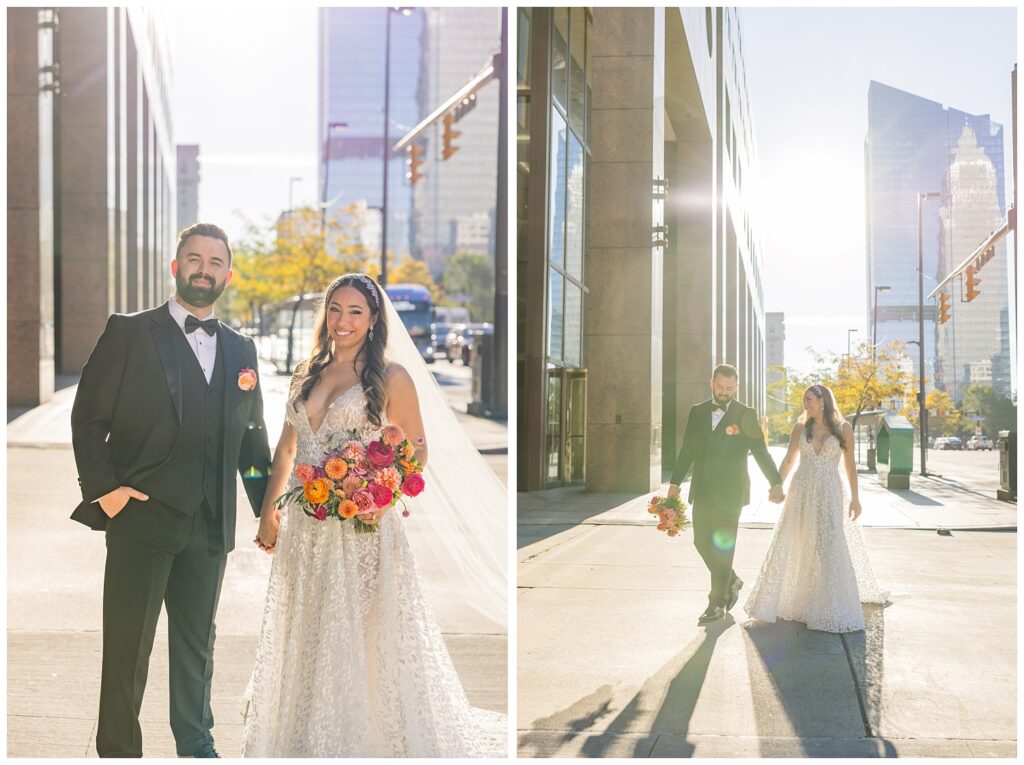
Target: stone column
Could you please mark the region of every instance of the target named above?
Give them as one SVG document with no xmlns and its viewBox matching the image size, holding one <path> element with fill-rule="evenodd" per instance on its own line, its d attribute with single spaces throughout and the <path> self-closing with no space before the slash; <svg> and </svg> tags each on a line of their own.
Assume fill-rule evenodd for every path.
<svg viewBox="0 0 1024 765">
<path fill-rule="evenodd" d="M 78 374 L 97 341 L 114 306 L 113 238 L 107 231 L 117 228 L 111 212 L 116 201 L 108 183 L 108 98 L 108 81 L 112 74 L 108 66 L 108 10 L 104 8 L 61 8 L 59 55 L 61 67 L 62 96 L 58 127 L 61 149 L 58 170 L 60 176 L 58 227 L 60 273 L 60 343 L 61 373 Z"/>
<path fill-rule="evenodd" d="M 53 174 L 53 90 L 42 87 L 58 82 L 57 74 L 41 70 L 53 64 L 52 28 L 40 24 L 50 12 L 34 8 L 8 8 L 7 12 L 7 297 L 7 354 L 8 406 L 32 407 L 49 400 L 54 392 Z"/>
<path fill-rule="evenodd" d="M 664 8 L 593 8 L 593 44 L 592 157 L 588 190 L 586 274 L 588 289 L 584 323 L 585 357 L 588 370 L 587 447 L 586 490 L 643 492 L 653 489 L 661 481 L 662 311 L 662 251 L 652 247 L 652 227 L 661 224 L 661 205 L 652 201 L 653 179 L 664 178 Z"/>
</svg>

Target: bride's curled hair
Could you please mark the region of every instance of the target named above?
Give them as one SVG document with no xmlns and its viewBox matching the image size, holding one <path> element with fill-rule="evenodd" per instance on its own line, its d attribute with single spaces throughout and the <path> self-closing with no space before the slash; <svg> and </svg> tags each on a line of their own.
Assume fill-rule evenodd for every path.
<svg viewBox="0 0 1024 765">
<path fill-rule="evenodd" d="M 327 286 L 314 320 L 314 342 L 310 357 L 297 366 L 291 384 L 292 389 L 298 386 L 300 390 L 299 395 L 303 401 L 307 401 L 310 393 L 319 381 L 321 373 L 334 359 L 334 342 L 329 333 L 327 323 L 327 307 L 334 292 L 341 287 L 352 287 L 363 295 L 369 307 L 373 321 L 372 330 L 354 360 L 354 367 L 358 370 L 358 360 L 364 361 L 359 377 L 367 400 L 367 417 L 374 426 L 381 427 L 381 415 L 385 407 L 386 379 L 385 375 L 386 365 L 384 353 L 388 338 L 388 328 L 382 306 L 381 288 L 367 275 L 360 273 L 351 273 L 336 278 Z"/>
<path fill-rule="evenodd" d="M 842 426 L 845 420 L 837 408 L 833 392 L 826 385 L 816 384 L 808 388 L 805 393 L 810 392 L 823 403 L 823 419 L 831 434 L 835 436 L 842 449 L 846 447 Z M 804 411 L 799 420 L 804 423 L 805 436 L 808 442 L 813 441 L 813 428 L 815 418 L 809 417 Z"/>
</svg>

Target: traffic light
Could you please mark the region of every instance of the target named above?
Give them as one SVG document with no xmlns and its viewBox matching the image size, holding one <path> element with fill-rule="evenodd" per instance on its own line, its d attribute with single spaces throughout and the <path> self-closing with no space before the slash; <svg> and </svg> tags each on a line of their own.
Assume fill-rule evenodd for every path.
<svg viewBox="0 0 1024 765">
<path fill-rule="evenodd" d="M 453 141 L 461 135 L 461 131 L 454 131 L 455 115 L 451 113 L 444 115 L 443 122 L 444 127 L 442 156 L 445 161 L 460 149 L 453 145 Z"/>
<path fill-rule="evenodd" d="M 969 302 L 973 300 L 981 294 L 978 288 L 980 280 L 977 276 L 977 270 L 973 265 L 966 268 L 966 301 Z"/>
<path fill-rule="evenodd" d="M 414 185 L 424 176 L 419 170 L 423 163 L 422 155 L 425 148 L 421 145 L 415 144 L 410 144 L 408 148 L 409 155 L 407 161 L 408 167 L 408 171 L 406 175 L 412 185 Z"/>
<path fill-rule="evenodd" d="M 942 291 L 939 296 L 939 309 L 938 324 L 945 324 L 951 317 L 950 310 L 950 300 L 949 295 Z"/>
</svg>

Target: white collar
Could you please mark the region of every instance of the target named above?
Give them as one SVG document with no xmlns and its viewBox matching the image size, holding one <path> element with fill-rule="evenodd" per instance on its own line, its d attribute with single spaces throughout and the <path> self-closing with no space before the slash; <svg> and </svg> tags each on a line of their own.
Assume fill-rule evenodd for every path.
<svg viewBox="0 0 1024 765">
<path fill-rule="evenodd" d="M 186 318 L 191 315 L 189 311 L 180 304 L 173 295 L 169 298 L 168 305 L 169 311 L 171 316 L 184 332 Z M 216 318 L 212 312 L 208 318 Z"/>
</svg>

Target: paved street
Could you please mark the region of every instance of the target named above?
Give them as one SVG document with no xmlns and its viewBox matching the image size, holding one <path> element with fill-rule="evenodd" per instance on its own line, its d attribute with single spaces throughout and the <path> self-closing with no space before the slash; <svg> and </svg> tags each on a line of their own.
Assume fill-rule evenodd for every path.
<svg viewBox="0 0 1024 765">
<path fill-rule="evenodd" d="M 748 622 L 742 606 L 767 550 L 778 508 L 764 500 L 768 486 L 751 464 L 754 504 L 743 513 L 734 568 L 747 584 L 730 617 L 708 628 L 697 628 L 696 619 L 705 606 L 709 577 L 687 531 L 674 540 L 656 532 L 640 498 L 563 489 L 518 495 L 518 744 L 520 756 L 657 757 L 696 756 L 914 756 L 1015 757 L 1017 726 L 1016 505 L 999 502 L 950 470 L 941 480 L 913 478 L 910 492 L 888 492 L 870 475 L 860 475 L 864 533 L 875 575 L 890 594 L 886 607 L 865 606 L 867 630 L 842 636 L 808 630 L 800 624 Z M 969 455 L 962 465 L 991 459 L 990 454 Z M 772 448 L 777 463 L 784 450 Z M 944 454 L 930 468 L 944 464 Z"/>
<path fill-rule="evenodd" d="M 103 536 L 69 520 L 70 512 L 80 500 L 70 442 L 69 417 L 75 386 L 60 390 L 51 402 L 8 420 L 8 724 L 8 756 L 93 757 L 101 649 L 101 602 L 104 556 Z M 213 702 L 217 746 L 224 756 L 234 756 L 239 752 L 242 720 L 241 698 L 252 667 L 271 559 L 250 544 L 256 523 L 239 522 L 236 550 L 230 556 L 218 617 Z M 506 711 L 507 639 L 484 620 L 443 596 L 438 571 L 420 570 L 426 586 L 437 598 L 436 615 L 471 702 L 484 708 Z M 158 629 L 142 716 L 146 756 L 175 756 L 168 723 L 166 629 L 163 616 Z M 459 420 L 504 482 L 507 470 L 507 425 L 462 414 Z M 288 378 L 275 375 L 272 367 L 260 364 L 272 449 L 282 425 Z M 435 367 L 455 408 L 464 407 L 470 372 L 440 362 Z M 246 517 L 248 505 L 240 491 L 240 520 Z"/>
</svg>

